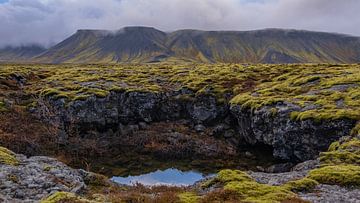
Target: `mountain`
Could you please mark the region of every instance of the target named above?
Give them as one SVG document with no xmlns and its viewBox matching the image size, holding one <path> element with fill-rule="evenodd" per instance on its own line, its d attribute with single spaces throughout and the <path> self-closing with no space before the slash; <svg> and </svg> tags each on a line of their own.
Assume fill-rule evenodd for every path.
<svg viewBox="0 0 360 203">
<path fill-rule="evenodd" d="M 126 27 L 117 31 L 97 30 L 79 30 L 73 35 L 38 56 L 32 58 L 33 62 L 52 63 L 92 63 L 145 62 L 174 61 L 212 62 L 261 63 L 356 63 L 360 62 L 360 37 L 331 33 L 317 32 L 298 30 L 270 29 L 251 31 L 216 31 L 182 30 L 171 32 L 165 32 L 149 27 Z"/>
<path fill-rule="evenodd" d="M 0 61 L 27 61 L 32 59 L 32 58 L 37 56 L 45 51 L 46 49 L 40 46 L 36 45 L 29 45 L 31 46 L 26 46 L 14 47 L 8 46 L 0 49 Z"/>
<path fill-rule="evenodd" d="M 184 30 L 175 32 L 170 34 L 169 47 L 178 56 L 200 60 L 207 62 L 231 62 L 254 63 L 303 63 L 308 62 L 351 63 L 360 61 L 360 38 L 337 34 L 316 32 L 293 30 L 267 29 L 265 30 L 238 32 L 234 31 L 212 31 L 208 32 L 192 30 Z"/>
<path fill-rule="evenodd" d="M 148 61 L 151 57 L 156 57 L 164 53 L 166 53 L 167 49 L 163 43 L 166 41 L 167 34 L 153 28 L 141 27 L 127 27 L 115 32 L 100 30 L 79 30 L 72 36 L 50 49 L 39 57 L 36 59 L 42 62 L 56 63 L 69 62 L 81 63 L 82 62 L 139 62 Z"/>
</svg>

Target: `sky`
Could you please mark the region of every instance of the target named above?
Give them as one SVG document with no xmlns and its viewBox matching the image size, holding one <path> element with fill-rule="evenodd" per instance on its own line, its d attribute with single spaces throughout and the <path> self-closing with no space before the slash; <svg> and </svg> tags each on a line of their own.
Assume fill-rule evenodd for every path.
<svg viewBox="0 0 360 203">
<path fill-rule="evenodd" d="M 342 33 L 360 36 L 360 0 L 0 0 L 0 47 L 11 45 L 15 46 L 33 44 L 40 44 L 48 47 L 63 40 L 80 29 L 100 29 L 117 30 L 125 26 L 150 26 L 165 31 L 171 31 L 179 29 L 226 30 L 250 30 L 270 28 L 301 29 L 319 31 Z"/>
</svg>

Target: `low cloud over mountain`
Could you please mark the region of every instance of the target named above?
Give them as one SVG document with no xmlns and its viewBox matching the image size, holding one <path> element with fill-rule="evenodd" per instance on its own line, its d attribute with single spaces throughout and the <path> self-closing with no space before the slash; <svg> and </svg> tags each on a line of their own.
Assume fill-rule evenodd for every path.
<svg viewBox="0 0 360 203">
<path fill-rule="evenodd" d="M 140 25 L 157 27 L 162 30 L 169 31 L 186 28 L 209 30 L 247 30 L 273 27 L 282 28 L 291 28 L 344 33 L 355 35 L 360 35 L 360 27 L 355 25 L 360 24 L 360 12 L 358 12 L 360 1 L 356 0 L 341 1 L 337 0 L 230 0 L 101 0 L 10 0 L 0 4 L 0 46 L 15 45 L 40 44 L 46 46 L 56 44 L 76 31 L 83 28 L 116 30 L 122 27 L 130 25 Z"/>
</svg>

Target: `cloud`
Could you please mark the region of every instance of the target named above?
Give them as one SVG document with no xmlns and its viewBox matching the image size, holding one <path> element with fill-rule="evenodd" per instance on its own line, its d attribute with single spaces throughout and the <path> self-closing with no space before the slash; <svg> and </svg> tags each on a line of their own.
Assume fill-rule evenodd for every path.
<svg viewBox="0 0 360 203">
<path fill-rule="evenodd" d="M 247 30 L 267 28 L 288 28 L 314 30 L 352 34 L 360 36 L 360 14 L 358 10 L 360 6 L 360 1 L 356 0 L 229 0 L 98 0 L 11 0 L 5 3 L 0 4 L 0 46 L 9 45 L 18 45 L 36 43 L 49 46 L 62 40 L 72 34 L 78 29 L 106 29 L 115 30 L 128 25 L 137 25 L 150 26 L 167 31 L 186 28 L 210 30 Z"/>
</svg>

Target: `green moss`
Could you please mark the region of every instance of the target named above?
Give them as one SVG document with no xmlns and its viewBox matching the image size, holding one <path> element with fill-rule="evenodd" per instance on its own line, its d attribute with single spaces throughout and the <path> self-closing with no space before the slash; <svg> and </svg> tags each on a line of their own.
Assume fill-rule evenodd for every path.
<svg viewBox="0 0 360 203">
<path fill-rule="evenodd" d="M 249 175 L 244 172 L 237 170 L 223 170 L 218 173 L 216 178 L 212 181 L 224 184 L 224 189 L 236 192 L 239 196 L 240 199 L 246 202 L 280 202 L 286 199 L 296 197 L 296 195 L 287 188 L 279 186 L 272 186 L 258 183 L 252 179 Z"/>
<path fill-rule="evenodd" d="M 19 178 L 17 176 L 13 174 L 10 174 L 7 176 L 7 180 L 11 181 L 15 183 L 18 183 L 19 182 Z"/>
<path fill-rule="evenodd" d="M 294 81 L 293 82 L 294 85 L 301 85 L 311 82 L 315 81 L 320 79 L 320 76 L 310 76 L 306 77 L 302 77 Z"/>
<path fill-rule="evenodd" d="M 180 194 L 179 193 L 178 198 L 179 198 L 181 203 L 195 203 L 199 202 L 200 199 L 201 198 L 194 193 L 190 192 L 185 192 Z"/>
<path fill-rule="evenodd" d="M 360 186 L 360 166 L 350 165 L 344 165 L 346 164 L 342 165 L 327 166 L 312 170 L 310 172 L 308 177 L 319 182 L 320 183 L 325 184 L 329 184 L 345 186 Z"/>
<path fill-rule="evenodd" d="M 356 152 L 358 154 L 360 154 L 360 139 L 355 137 L 348 140 L 346 140 L 340 145 L 339 145 L 338 149 L 341 150 L 346 150 Z"/>
<path fill-rule="evenodd" d="M 53 167 L 49 165 L 45 165 L 43 168 L 43 170 L 47 172 L 50 171 Z"/>
<path fill-rule="evenodd" d="M 0 101 L 0 112 L 4 112 L 8 111 L 8 110 L 4 102 L 2 101 Z"/>
<path fill-rule="evenodd" d="M 346 151 L 330 151 L 332 152 L 327 152 L 321 153 L 320 158 L 321 163 L 327 165 L 346 164 L 356 164 L 360 165 L 360 155 L 358 155 L 358 154 Z"/>
<path fill-rule="evenodd" d="M 102 89 L 94 88 L 83 88 L 81 91 L 84 93 L 92 95 L 95 95 L 97 97 L 103 98 L 107 96 L 109 93 L 110 92 Z"/>
<path fill-rule="evenodd" d="M 74 96 L 73 101 L 84 101 L 89 98 L 90 95 L 80 95 L 75 97 Z"/>
<path fill-rule="evenodd" d="M 332 152 L 330 151 L 334 151 L 338 150 L 338 149 L 340 145 L 341 144 L 337 141 L 333 142 L 329 147 L 328 151 Z"/>
<path fill-rule="evenodd" d="M 346 65 L 341 68 L 328 68 L 332 65 L 321 64 L 317 65 L 313 65 L 304 65 L 294 66 L 293 69 L 287 69 L 292 66 L 278 66 L 286 69 L 283 72 L 279 71 L 280 76 L 273 77 L 271 81 L 259 84 L 253 89 L 237 95 L 230 101 L 234 105 L 240 105 L 244 108 L 258 109 L 264 106 L 275 104 L 277 102 L 286 101 L 302 107 L 312 105 L 316 108 L 297 112 L 290 113 L 291 120 L 303 120 L 312 119 L 319 122 L 323 120 L 332 120 L 345 119 L 360 120 L 360 77 L 358 65 Z M 348 85 L 348 89 L 338 90 L 335 85 Z"/>
<path fill-rule="evenodd" d="M 340 141 L 333 142 L 330 146 L 327 152 L 324 152 L 320 154 L 320 160 L 321 164 L 325 166 L 330 165 L 347 164 L 360 165 L 360 140 L 357 138 L 346 137 L 348 138 L 344 138 Z"/>
<path fill-rule="evenodd" d="M 280 186 L 272 186 L 264 184 L 260 184 L 254 181 L 234 181 L 227 183 L 224 188 L 226 190 L 236 191 L 244 202 L 257 202 L 262 203 L 271 202 L 280 202 L 286 199 L 293 198 L 291 197 L 296 197 L 296 195 L 287 189 Z"/>
<path fill-rule="evenodd" d="M 53 194 L 40 202 L 43 203 L 53 203 L 70 202 L 79 202 L 78 199 L 75 194 L 67 192 L 57 192 Z"/>
<path fill-rule="evenodd" d="M 277 115 L 278 111 L 278 109 L 276 108 L 271 108 L 270 111 L 271 116 L 274 117 Z"/>
<path fill-rule="evenodd" d="M 359 135 L 360 137 L 360 122 L 358 122 L 356 126 L 352 129 L 351 134 L 352 135 Z"/>
<path fill-rule="evenodd" d="M 288 182 L 281 187 L 283 187 L 294 192 L 299 192 L 310 191 L 315 188 L 315 186 L 319 184 L 318 182 L 312 179 L 308 178 L 303 178 L 301 179 Z"/>
<path fill-rule="evenodd" d="M 217 175 L 216 180 L 220 182 L 224 183 L 232 181 L 250 181 L 252 180 L 250 176 L 244 172 L 237 170 L 232 170 L 226 169 L 228 170 L 221 170 Z"/>
<path fill-rule="evenodd" d="M 14 153 L 11 151 L 5 148 L 1 147 L 0 148 L 0 164 L 13 165 L 14 165 L 14 166 L 19 164 L 19 162 L 16 158 Z"/>
</svg>

